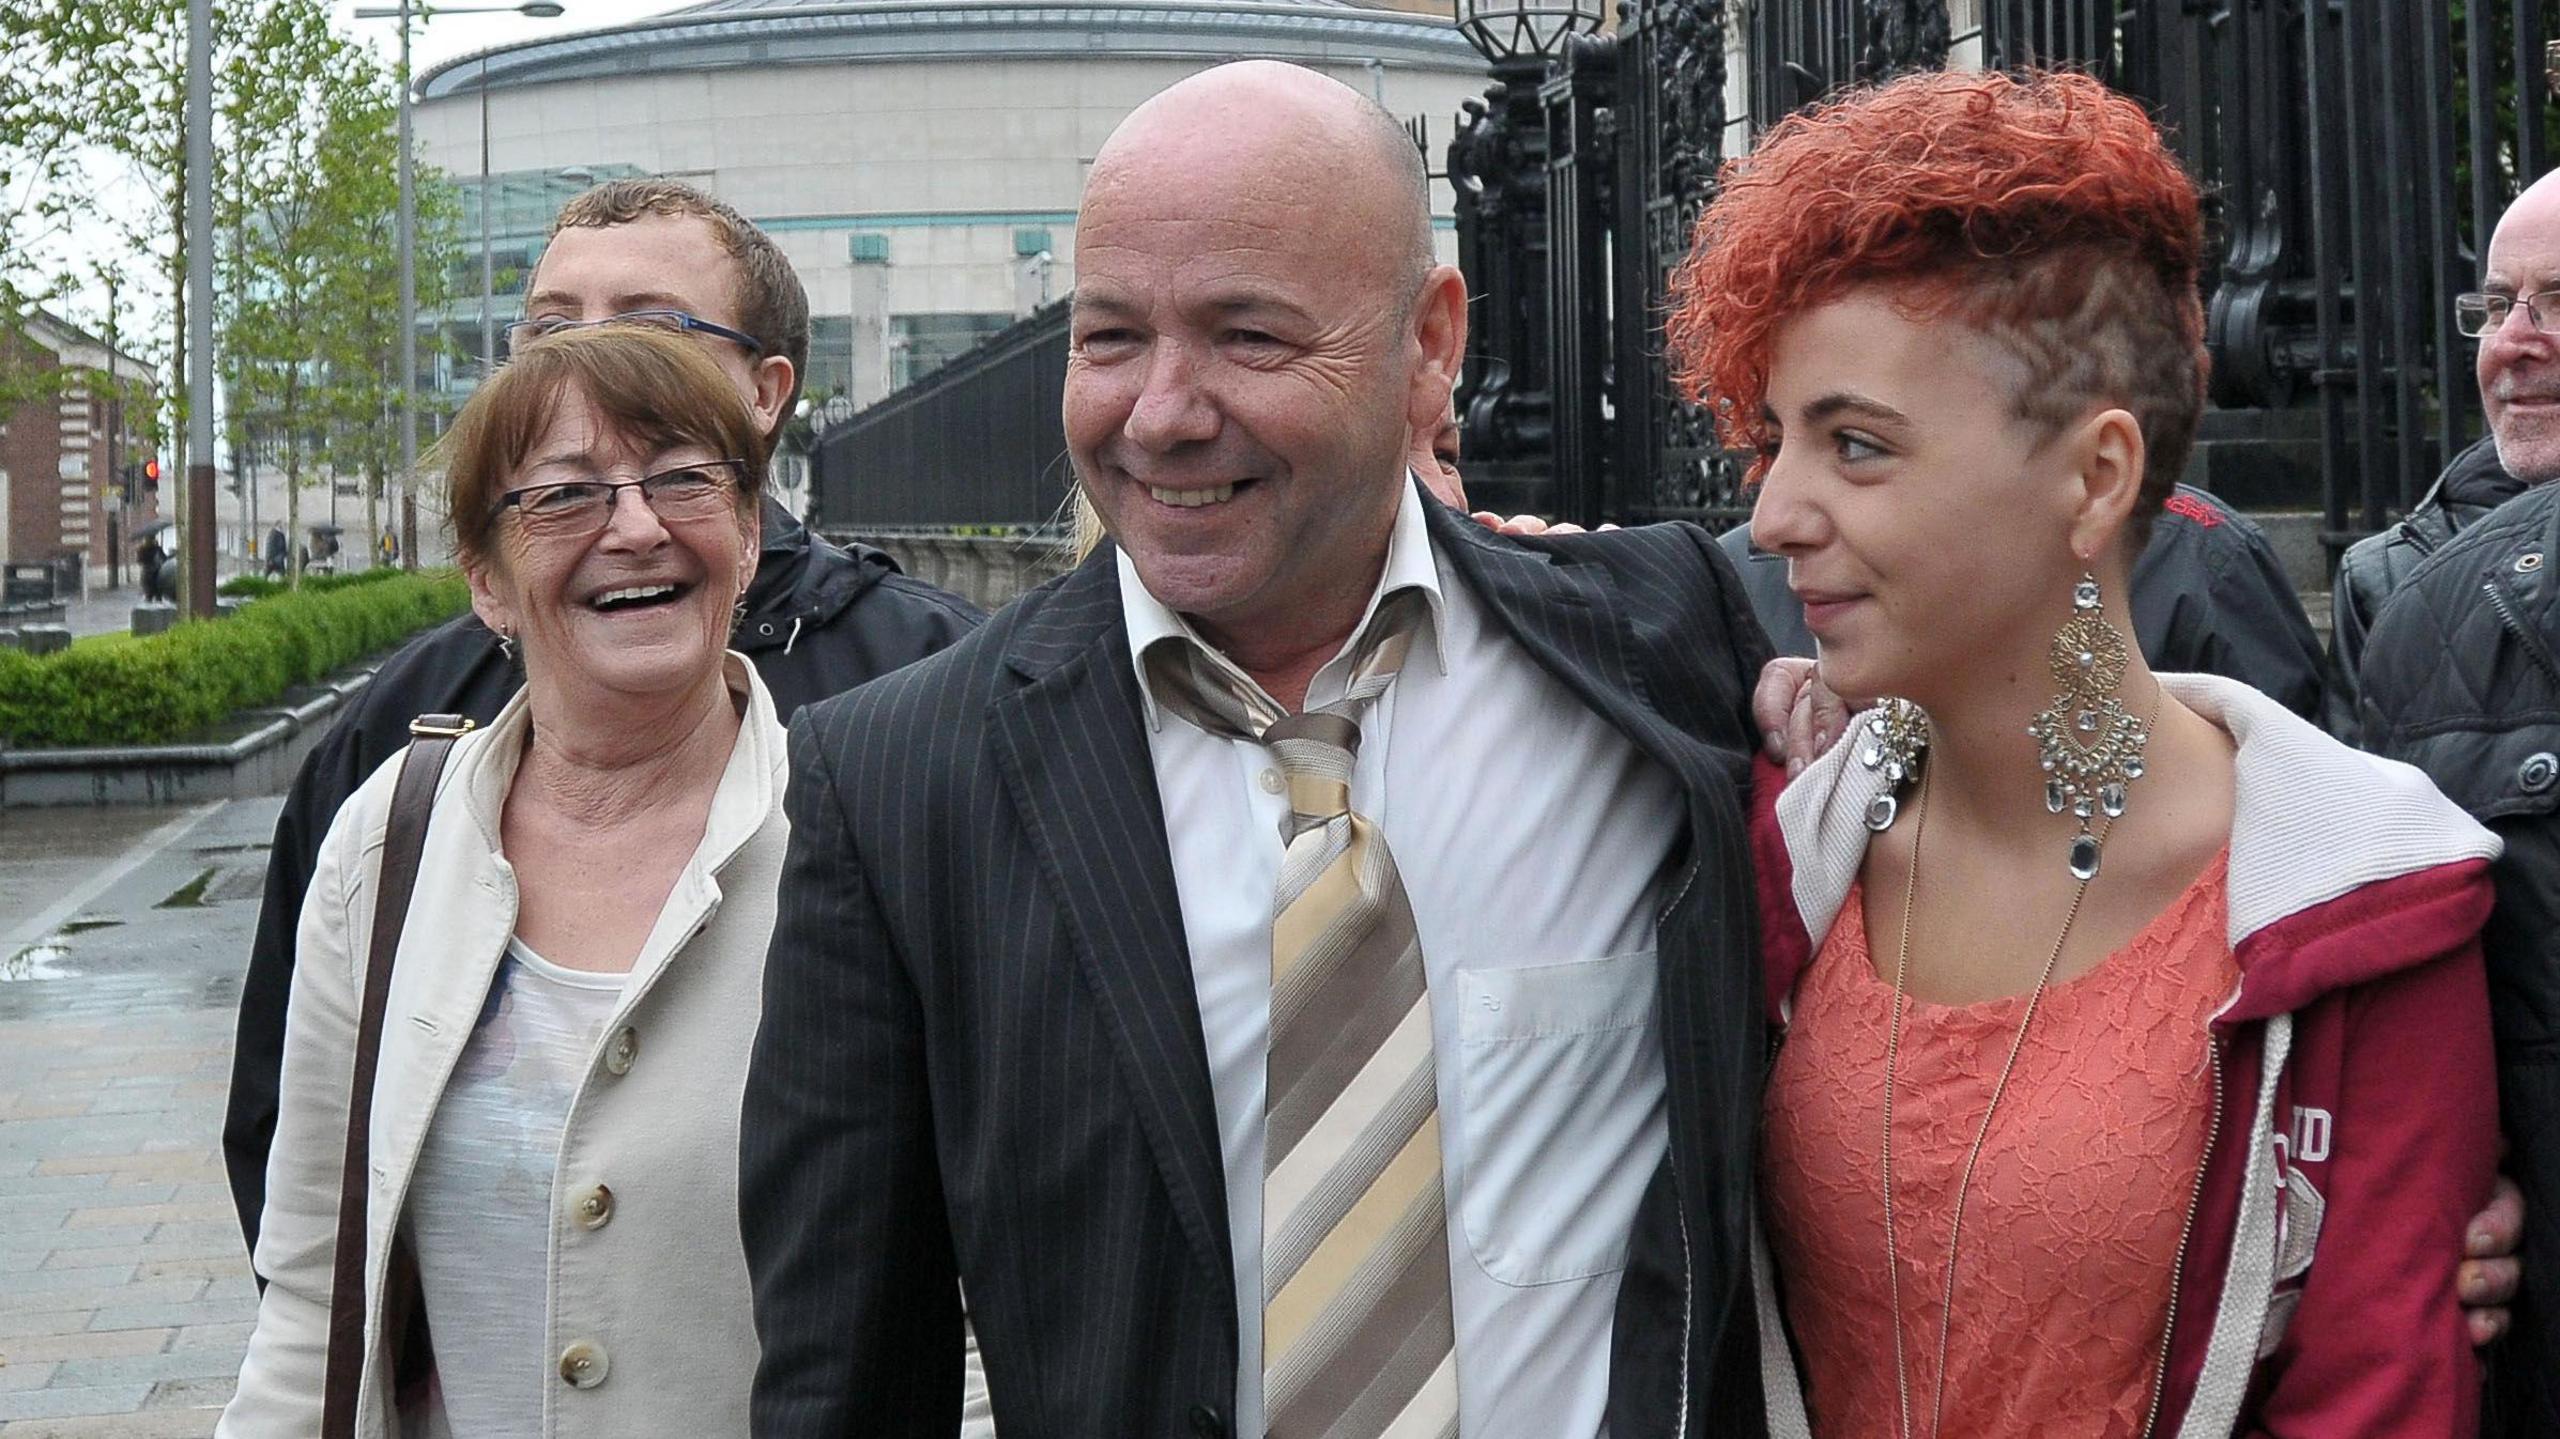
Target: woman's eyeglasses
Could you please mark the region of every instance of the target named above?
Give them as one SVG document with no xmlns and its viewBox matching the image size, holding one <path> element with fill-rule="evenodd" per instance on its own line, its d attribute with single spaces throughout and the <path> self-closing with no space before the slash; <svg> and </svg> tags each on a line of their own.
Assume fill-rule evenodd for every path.
<svg viewBox="0 0 2560 1439">
<path fill-rule="evenodd" d="M 528 486 L 502 493 L 492 507 L 493 517 L 513 508 L 523 531 L 531 537 L 548 541 L 585 539 L 607 527 L 622 490 L 635 488 L 660 520 L 671 523 L 696 522 L 735 513 L 737 479 L 744 473 L 745 460 L 726 459 L 675 466 L 635 480 L 577 480 Z"/>
<path fill-rule="evenodd" d="M 756 357 L 765 354 L 765 347 L 750 335 L 673 308 L 654 308 L 623 312 L 595 320 L 577 320 L 555 315 L 529 318 L 510 323 L 505 329 L 510 352 L 545 336 L 571 330 L 609 324 L 644 325 L 674 333 L 701 333 L 739 345 Z"/>
</svg>

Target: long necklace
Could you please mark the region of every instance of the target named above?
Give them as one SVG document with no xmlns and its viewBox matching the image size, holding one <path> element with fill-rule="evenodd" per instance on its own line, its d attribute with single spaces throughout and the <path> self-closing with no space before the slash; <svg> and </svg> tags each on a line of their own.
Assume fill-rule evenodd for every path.
<svg viewBox="0 0 2560 1439">
<path fill-rule="evenodd" d="M 1907 1001 L 1907 963 L 1920 850 L 1925 833 L 1930 787 L 1936 766 L 1924 766 L 1906 881 L 1894 977 L 1894 997 L 1887 1045 L 1882 1150 L 1883 1198 L 1889 1304 L 1902 1439 L 1911 1439 L 1911 1405 L 1899 1291 L 1899 1251 L 1893 1195 L 1892 1121 L 1898 1066 L 1898 1052 Z M 1932 1439 L 1941 1433 L 1946 1366 L 1962 1219 L 1970 1180 L 2025 1039 L 2077 917 L 2095 869 L 2077 878 L 2071 908 L 2044 962 L 1960 1174 L 1950 1231 L 1937 1348 L 1930 1433 Z M 2109 814 L 2095 838 L 2102 844 L 2115 819 Z"/>
</svg>

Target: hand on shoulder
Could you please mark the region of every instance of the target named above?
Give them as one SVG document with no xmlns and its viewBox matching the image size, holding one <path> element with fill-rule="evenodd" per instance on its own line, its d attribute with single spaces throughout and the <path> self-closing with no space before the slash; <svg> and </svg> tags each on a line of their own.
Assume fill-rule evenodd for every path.
<svg viewBox="0 0 2560 1439">
<path fill-rule="evenodd" d="M 1479 524 L 1500 534 L 1529 537 L 1545 535 L 1567 535 L 1589 533 L 1584 527 L 1567 522 L 1551 522 L 1540 516 L 1525 514 L 1504 517 L 1494 512 L 1480 510 L 1471 513 L 1470 518 Z M 1621 529 L 1617 524 L 1604 524 L 1599 527 L 1600 533 Z"/>
</svg>

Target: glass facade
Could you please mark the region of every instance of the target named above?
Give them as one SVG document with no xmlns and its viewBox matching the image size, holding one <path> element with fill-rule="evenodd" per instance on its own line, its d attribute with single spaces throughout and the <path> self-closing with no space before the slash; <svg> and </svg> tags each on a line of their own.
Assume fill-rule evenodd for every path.
<svg viewBox="0 0 2560 1439">
<path fill-rule="evenodd" d="M 1017 317 L 1010 312 L 901 315 L 891 317 L 891 389 L 902 388 L 970 350 L 990 336 L 1011 326 Z"/>
</svg>

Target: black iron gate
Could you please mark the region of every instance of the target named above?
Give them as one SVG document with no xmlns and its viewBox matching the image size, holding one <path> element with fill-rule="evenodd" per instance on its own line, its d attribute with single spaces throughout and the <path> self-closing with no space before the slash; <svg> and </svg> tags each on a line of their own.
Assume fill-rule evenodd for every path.
<svg viewBox="0 0 2560 1439">
<path fill-rule="evenodd" d="M 1944 63 L 2084 68 L 2146 102 L 2207 192 L 2211 240 L 2204 284 L 2215 385 L 2191 476 L 2243 504 L 2324 509 L 2332 549 L 2379 526 L 2423 492 L 2445 456 L 2480 433 L 2471 344 L 2453 333 L 2451 295 L 2476 283 L 2479 251 L 2504 204 L 2549 166 L 2555 114 L 2543 60 L 2549 25 L 2543 0 L 1977 0 L 1958 29 L 1945 0 L 1624 0 L 1616 35 L 1575 41 L 1553 65 L 1497 69 L 1497 88 L 1463 120 L 1448 170 L 1459 191 L 1462 264 L 1485 301 L 1461 394 L 1470 484 L 1585 522 L 1682 516 L 1727 523 L 1747 512 L 1736 462 L 1714 446 L 1703 416 L 1670 389 L 1661 347 L 1662 295 L 1723 157 L 1785 112 L 1844 85 Z"/>
</svg>

